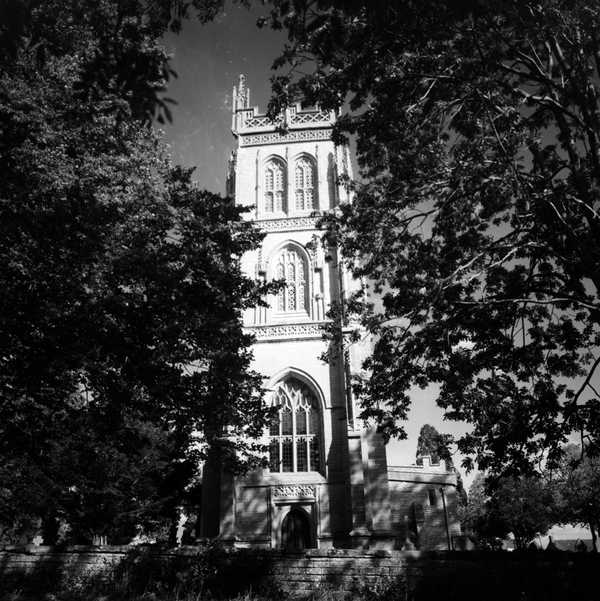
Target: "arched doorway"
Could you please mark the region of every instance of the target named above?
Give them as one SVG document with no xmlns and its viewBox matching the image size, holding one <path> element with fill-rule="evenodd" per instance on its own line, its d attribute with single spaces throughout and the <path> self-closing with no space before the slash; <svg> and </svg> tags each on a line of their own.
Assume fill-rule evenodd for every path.
<svg viewBox="0 0 600 601">
<path fill-rule="evenodd" d="M 313 547 L 312 541 L 310 520 L 305 511 L 298 508 L 292 508 L 285 517 L 282 524 L 282 547 L 287 551 L 298 552 Z"/>
</svg>

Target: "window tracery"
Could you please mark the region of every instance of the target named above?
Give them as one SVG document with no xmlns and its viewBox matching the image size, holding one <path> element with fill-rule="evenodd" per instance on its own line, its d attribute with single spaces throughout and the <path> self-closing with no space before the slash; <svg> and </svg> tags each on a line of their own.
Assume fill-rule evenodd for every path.
<svg viewBox="0 0 600 601">
<path fill-rule="evenodd" d="M 318 208 L 316 196 L 315 184 L 316 180 L 316 168 L 314 162 L 307 157 L 303 156 L 295 162 L 295 209 L 298 211 L 304 211 L 316 209 Z"/>
<path fill-rule="evenodd" d="M 275 270 L 275 278 L 285 280 L 285 286 L 278 292 L 277 301 L 277 312 L 297 312 L 306 310 L 307 300 L 307 284 L 306 280 L 307 268 L 306 261 L 299 251 L 289 246 L 283 249 L 279 254 L 277 258 Z"/>
<path fill-rule="evenodd" d="M 269 433 L 269 468 L 271 472 L 297 472 L 320 471 L 321 465 L 320 426 L 320 415 L 318 401 L 308 387 L 295 378 L 289 378 L 279 384 L 274 393 L 272 403 L 280 408 L 270 426 Z"/>
<path fill-rule="evenodd" d="M 282 161 L 275 159 L 270 159 L 265 166 L 264 179 L 264 213 L 278 213 L 287 212 L 286 186 L 285 167 Z"/>
</svg>

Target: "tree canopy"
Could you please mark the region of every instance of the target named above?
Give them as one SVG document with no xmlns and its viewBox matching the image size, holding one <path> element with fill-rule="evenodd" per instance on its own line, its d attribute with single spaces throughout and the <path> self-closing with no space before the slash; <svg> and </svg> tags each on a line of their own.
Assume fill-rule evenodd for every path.
<svg viewBox="0 0 600 601">
<path fill-rule="evenodd" d="M 597 539 L 600 528 L 600 509 L 598 503 L 600 492 L 600 460 L 596 457 L 591 457 L 582 451 L 581 447 L 571 444 L 566 447 L 564 456 L 555 470 L 551 473 L 555 497 L 554 503 L 557 523 L 576 524 L 589 528 L 592 535 L 592 544 L 595 551 L 597 551 Z"/>
<path fill-rule="evenodd" d="M 375 419 L 386 436 L 403 436 L 412 386 L 440 385 L 437 401 L 449 418 L 472 423 L 472 431 L 457 441 L 469 468 L 476 460 L 480 467 L 500 472 L 532 470 L 541 456 L 557 461 L 563 445 L 575 431 L 583 438 L 590 453 L 598 450 L 600 397 L 593 379 L 600 361 L 600 197 L 600 7 L 584 0 L 505 0 L 346 2 L 335 0 L 272 0 L 271 25 L 288 29 L 289 41 L 276 66 L 285 70 L 274 78 L 273 111 L 302 94 L 310 102 L 340 111 L 337 137 L 354 141 L 360 176 L 352 183 L 354 203 L 340 206 L 324 219 L 327 243 L 339 245 L 353 274 L 369 284 L 348 303 L 347 314 L 356 316 L 375 337 L 374 349 L 354 387 L 362 403 L 362 417 Z M 382 306 L 371 302 L 371 292 L 382 295 Z"/>
<path fill-rule="evenodd" d="M 171 3 L 109 0 L 76 2 L 51 0 L 42 2 L 4 2 L 2 8 L 12 15 L 0 25 L 0 289 L 0 455 L 0 521 L 12 537 L 30 520 L 64 518 L 71 526 L 74 539 L 89 540 L 92 533 L 109 534 L 114 542 L 132 535 L 135 528 L 150 529 L 181 505 L 197 479 L 200 462 L 209 447 L 219 449 L 225 461 L 238 467 L 255 460 L 256 440 L 267 421 L 260 376 L 250 370 L 252 339 L 241 330 L 241 311 L 259 302 L 266 290 L 241 274 L 240 257 L 259 243 L 260 237 L 230 200 L 200 190 L 191 180 L 191 171 L 172 165 L 160 136 L 151 127 L 152 118 L 169 110 L 163 94 L 170 68 L 159 38 L 172 23 Z"/>
<path fill-rule="evenodd" d="M 505 477 L 491 485 L 480 472 L 475 478 L 469 490 L 469 499 L 462 516 L 463 526 L 474 538 L 477 545 L 482 548 L 501 548 L 502 540 L 512 533 L 516 549 L 526 549 L 531 541 L 538 535 L 544 535 L 555 522 L 556 515 L 553 500 L 553 490 L 548 481 L 538 475 L 527 477 Z"/>
<path fill-rule="evenodd" d="M 420 430 L 417 442 L 416 458 L 417 464 L 423 456 L 429 456 L 433 464 L 437 464 L 442 461 L 446 462 L 447 467 L 453 467 L 453 461 L 449 446 L 452 440 L 452 436 L 445 434 L 440 434 L 437 429 L 429 424 L 424 424 Z"/>
</svg>

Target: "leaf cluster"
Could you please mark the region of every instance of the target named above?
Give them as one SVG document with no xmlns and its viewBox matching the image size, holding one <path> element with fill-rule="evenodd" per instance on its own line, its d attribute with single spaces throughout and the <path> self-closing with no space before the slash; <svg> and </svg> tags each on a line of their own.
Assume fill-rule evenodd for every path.
<svg viewBox="0 0 600 601">
<path fill-rule="evenodd" d="M 470 422 L 474 430 L 457 442 L 468 466 L 478 465 L 499 472 L 529 472 L 544 455 L 555 461 L 572 431 L 583 435 L 590 449 L 599 443 L 600 398 L 594 384 L 600 338 L 600 228 L 600 50 L 598 35 L 600 9 L 586 1 L 551 0 L 519 2 L 511 0 L 448 2 L 442 0 L 367 2 L 273 0 L 270 23 L 288 30 L 289 41 L 277 65 L 285 72 L 274 79 L 273 111 L 303 94 L 309 102 L 340 111 L 336 132 L 338 141 L 354 140 L 360 172 L 352 186 L 355 202 L 339 207 L 324 219 L 328 244 L 338 244 L 354 276 L 363 279 L 383 302 L 374 304 L 364 289 L 351 302 L 364 327 L 375 337 L 374 349 L 355 388 L 361 400 L 363 417 L 375 419 L 386 436 L 403 436 L 412 387 L 440 384 L 437 401 L 449 418 Z"/>
<path fill-rule="evenodd" d="M 211 447 L 237 468 L 257 461 L 258 437 L 269 416 L 263 404 L 261 377 L 250 369 L 252 339 L 241 329 L 241 312 L 259 302 L 267 288 L 242 275 L 240 257 L 258 245 L 261 238 L 230 200 L 201 190 L 192 181 L 192 172 L 171 164 L 163 142 L 148 124 L 160 105 L 158 97 L 167 79 L 168 62 L 158 40 L 169 20 L 155 16 L 151 3 L 133 1 L 67 2 L 19 2 L 18 25 L 0 30 L 0 160 L 3 176 L 0 185 L 0 415 L 0 521 L 15 537 L 28 523 L 64 521 L 71 525 L 71 540 L 90 540 L 92 534 L 108 534 L 113 541 L 127 540 L 137 529 L 149 530 L 174 517 L 177 507 L 192 500 L 201 462 Z"/>
<path fill-rule="evenodd" d="M 531 541 L 538 535 L 544 535 L 555 522 L 556 512 L 553 500 L 553 490 L 548 481 L 538 476 L 522 477 L 510 477 L 489 481 L 480 473 L 476 477 L 469 491 L 469 502 L 463 510 L 463 524 L 467 531 L 471 533 L 479 547 L 492 549 L 500 547 L 502 541 L 511 533 L 517 549 L 526 549 Z"/>
</svg>

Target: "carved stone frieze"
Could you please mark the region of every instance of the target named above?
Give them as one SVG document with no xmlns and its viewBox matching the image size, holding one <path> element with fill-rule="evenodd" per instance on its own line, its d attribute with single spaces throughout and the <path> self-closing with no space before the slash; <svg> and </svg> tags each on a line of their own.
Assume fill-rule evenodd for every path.
<svg viewBox="0 0 600 601">
<path fill-rule="evenodd" d="M 281 232 L 288 231 L 311 230 L 316 229 L 316 224 L 319 217 L 304 216 L 302 217 L 295 217 L 275 219 L 266 219 L 258 220 L 254 223 L 264 232 Z"/>
<path fill-rule="evenodd" d="M 258 342 L 266 340 L 283 339 L 290 338 L 294 339 L 301 338 L 321 338 L 323 331 L 323 322 L 319 323 L 293 324 L 264 325 L 252 326 L 246 328 L 250 333 L 254 334 Z"/>
<path fill-rule="evenodd" d="M 296 499 L 316 499 L 316 488 L 314 485 L 300 484 L 290 484 L 286 485 L 279 485 L 272 487 L 272 496 L 274 500 L 291 498 Z"/>
<path fill-rule="evenodd" d="M 274 144 L 283 144 L 287 143 L 312 141 L 329 140 L 331 136 L 331 132 L 330 128 L 323 129 L 291 130 L 284 134 L 277 132 L 273 132 L 250 134 L 241 134 L 239 138 L 239 145 L 243 147 L 259 145 Z"/>
</svg>

